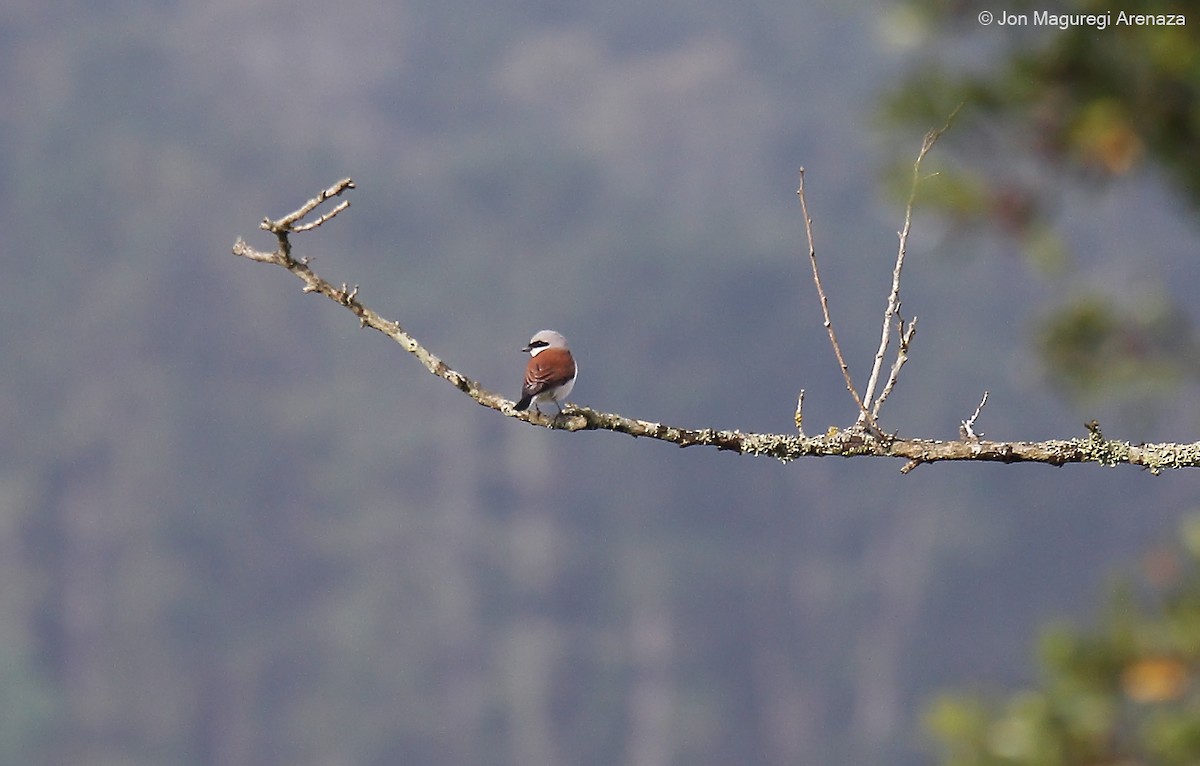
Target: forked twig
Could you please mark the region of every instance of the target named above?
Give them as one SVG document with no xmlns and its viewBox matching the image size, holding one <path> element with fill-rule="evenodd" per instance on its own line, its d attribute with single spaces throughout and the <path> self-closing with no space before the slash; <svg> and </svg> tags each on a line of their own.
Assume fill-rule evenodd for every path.
<svg viewBox="0 0 1200 766">
<path fill-rule="evenodd" d="M 296 224 L 327 200 L 355 187 L 353 181 L 349 178 L 344 178 L 321 192 L 315 197 L 309 200 L 299 208 L 277 220 L 265 219 L 260 226 L 265 230 L 278 234 L 283 231 L 301 232 L 313 229 L 334 217 L 349 206 L 349 200 L 344 200 L 328 212 L 312 222 L 298 226 Z"/>
<path fill-rule="evenodd" d="M 978 441 L 983 434 L 982 432 L 977 433 L 974 429 L 975 422 L 976 422 L 988 400 L 989 392 L 985 390 L 979 404 L 970 418 L 964 421 L 960 421 L 960 435 L 962 439 L 969 440 Z"/>
<path fill-rule="evenodd" d="M 329 211 L 308 224 L 296 225 L 300 221 L 331 197 L 339 196 L 345 191 L 356 188 L 354 182 L 349 178 L 344 178 L 321 192 L 295 210 L 278 219 L 264 218 L 260 223 L 259 228 L 275 235 L 277 242 L 277 249 L 273 252 L 262 252 L 249 247 L 240 237 L 235 244 L 234 253 L 259 262 L 276 263 L 290 269 L 294 266 L 307 267 L 307 258 L 298 263 L 292 260 L 290 234 L 296 232 L 305 232 L 316 228 L 328 221 L 350 206 L 349 200 L 343 200 Z M 343 288 L 343 295 L 350 295 L 350 301 L 354 296 Z"/>
</svg>

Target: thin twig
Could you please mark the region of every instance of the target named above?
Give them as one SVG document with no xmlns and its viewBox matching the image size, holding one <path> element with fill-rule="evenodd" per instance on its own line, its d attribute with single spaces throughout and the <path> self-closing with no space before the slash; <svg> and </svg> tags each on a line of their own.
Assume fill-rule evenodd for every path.
<svg viewBox="0 0 1200 766">
<path fill-rule="evenodd" d="M 864 399 L 869 402 L 873 399 L 891 337 L 893 322 L 900 309 L 899 295 L 901 274 L 906 255 L 917 188 L 921 180 L 920 173 L 921 163 L 943 133 L 948 130 L 961 105 L 952 112 L 944 126 L 926 134 L 921 149 L 913 166 L 913 176 L 905 211 L 903 227 L 898 233 L 899 241 L 897 256 L 893 271 L 892 283 L 882 324 L 881 338 L 864 395 Z M 875 400 L 869 415 L 864 408 L 859 425 L 875 426 L 879 412 L 887 393 Z M 904 363 L 898 359 L 884 388 L 885 393 L 894 387 L 899 370 Z M 915 325 L 915 317 L 910 326 Z"/>
<path fill-rule="evenodd" d="M 804 168 L 799 169 L 799 187 L 797 191 L 801 207 L 809 249 L 809 258 L 813 276 L 823 315 L 823 325 L 826 330 L 844 379 L 847 389 L 853 398 L 860 411 L 860 422 L 867 417 L 867 410 L 863 399 L 858 393 L 854 385 L 832 324 L 828 306 L 828 300 L 821 281 L 815 253 L 815 247 L 811 219 L 808 212 L 805 193 L 804 176 Z"/>
<path fill-rule="evenodd" d="M 980 415 L 983 408 L 988 401 L 989 391 L 984 391 L 983 395 L 979 404 L 970 418 L 964 421 L 960 421 L 960 435 L 962 439 L 978 441 L 984 434 L 981 432 L 977 433 L 974 429 L 974 425 Z"/>
<path fill-rule="evenodd" d="M 305 232 L 316 228 L 328 221 L 350 206 L 350 200 L 344 200 L 328 212 L 324 214 L 314 221 L 301 225 L 295 226 L 291 229 L 295 233 Z"/>
<path fill-rule="evenodd" d="M 871 409 L 871 424 L 877 424 L 879 414 L 884 403 L 895 386 L 900 370 L 908 360 L 908 351 L 915 333 L 917 321 L 915 317 L 906 325 L 901 318 L 897 323 L 897 333 L 900 339 L 899 347 L 886 384 Z"/>
</svg>

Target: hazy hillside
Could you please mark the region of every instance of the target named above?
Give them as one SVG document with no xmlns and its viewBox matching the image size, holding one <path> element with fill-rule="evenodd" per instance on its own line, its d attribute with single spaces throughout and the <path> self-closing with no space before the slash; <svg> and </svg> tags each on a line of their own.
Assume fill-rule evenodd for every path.
<svg viewBox="0 0 1200 766">
<path fill-rule="evenodd" d="M 4 268 L 0 579 L 0 762 L 32 764 L 252 766 L 631 764 L 913 764 L 927 762 L 918 726 L 922 702 L 946 683 L 1000 684 L 1028 673 L 1026 646 L 1040 618 L 1081 611 L 1114 566 L 1127 564 L 1195 504 L 1195 478 L 1078 468 L 930 466 L 901 477 L 898 464 L 824 460 L 785 465 L 594 434 L 544 433 L 475 407 L 331 303 L 303 295 L 286 273 L 231 257 L 235 237 L 255 237 L 261 216 L 283 214 L 343 175 L 358 182 L 349 213 L 295 244 L 328 280 L 362 285 L 362 300 L 400 322 L 464 373 L 515 396 L 528 335 L 549 326 L 570 337 L 582 367 L 574 401 L 671 424 L 787 431 L 801 386 L 812 431 L 853 420 L 810 283 L 794 186 L 802 164 L 835 318 L 860 377 L 875 345 L 901 213 L 879 180 L 890 150 L 920 139 L 879 122 L 878 100 L 908 61 L 890 5 L 469 2 L 349 3 L 9 3 L 0 13 L 0 237 Z M 932 220 L 917 218 L 904 309 L 922 322 L 912 360 L 884 418 L 904 433 L 951 437 L 987 388 L 992 398 L 980 428 L 998 439 L 1073 436 L 1094 416 L 1143 440 L 1195 438 L 1195 410 L 1148 423 L 1115 410 L 1075 411 L 1049 393 L 1027 347 L 1031 313 L 1047 290 L 998 244 L 960 253 Z M 1175 291 L 1195 284 L 1193 236 L 1148 176 L 1101 194 L 1075 190 L 1063 201 L 1076 233 L 1129 241 L 1153 225 Z"/>
</svg>

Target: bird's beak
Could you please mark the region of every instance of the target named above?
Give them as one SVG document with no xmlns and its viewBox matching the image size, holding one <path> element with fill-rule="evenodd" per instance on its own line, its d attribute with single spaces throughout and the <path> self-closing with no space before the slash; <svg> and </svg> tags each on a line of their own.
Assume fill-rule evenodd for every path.
<svg viewBox="0 0 1200 766">
<path fill-rule="evenodd" d="M 522 353 L 526 353 L 530 352 L 532 348 L 530 345 L 527 345 L 521 349 Z"/>
</svg>

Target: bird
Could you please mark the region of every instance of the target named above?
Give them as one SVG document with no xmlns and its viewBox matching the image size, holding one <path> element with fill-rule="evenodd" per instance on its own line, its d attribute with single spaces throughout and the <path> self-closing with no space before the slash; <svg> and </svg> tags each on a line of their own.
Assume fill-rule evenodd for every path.
<svg viewBox="0 0 1200 766">
<path fill-rule="evenodd" d="M 514 411 L 524 411 L 533 403 L 553 402 L 562 414 L 560 403 L 569 395 L 577 378 L 577 366 L 564 336 L 553 330 L 543 330 L 535 333 L 522 351 L 530 354 L 519 401 L 515 404 Z"/>
</svg>

